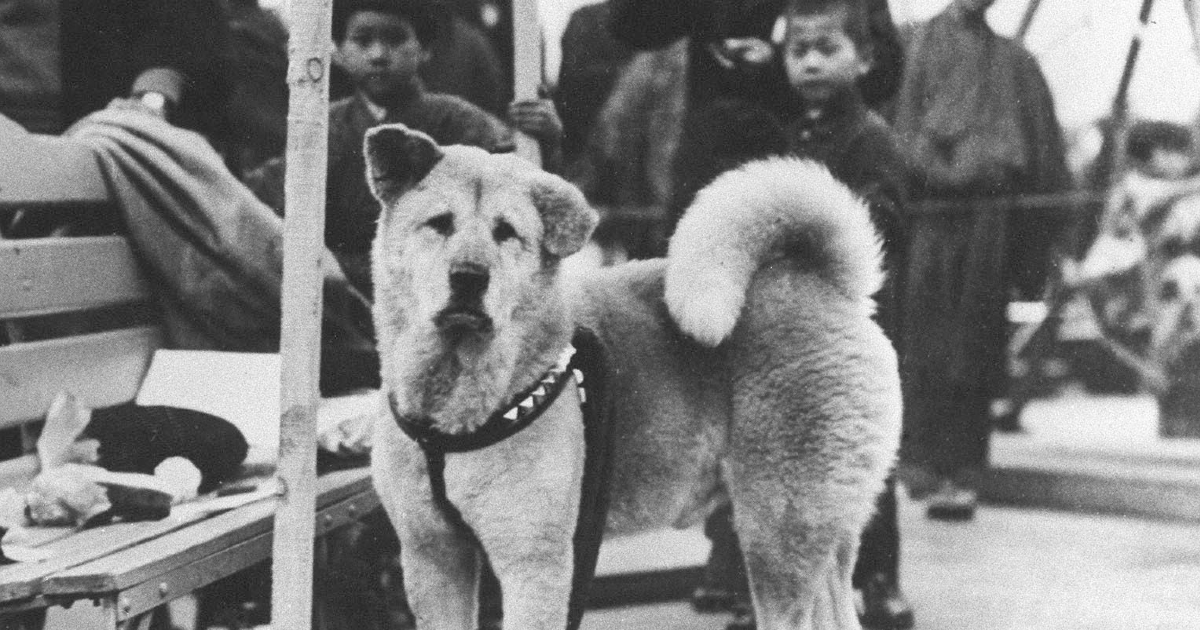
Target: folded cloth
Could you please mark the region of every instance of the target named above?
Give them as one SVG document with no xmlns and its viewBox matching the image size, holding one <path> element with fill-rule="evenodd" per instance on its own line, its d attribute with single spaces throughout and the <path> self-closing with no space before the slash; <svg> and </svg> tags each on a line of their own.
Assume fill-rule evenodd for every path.
<svg viewBox="0 0 1200 630">
<path fill-rule="evenodd" d="M 111 107 L 85 117 L 66 133 L 93 149 L 126 226 L 136 254 L 152 283 L 164 317 L 170 347 L 261 352 L 278 352 L 281 311 L 283 221 L 242 185 L 202 136 L 141 112 Z M 320 252 L 324 277 L 322 390 L 326 395 L 349 388 L 377 386 L 378 378 L 369 302 L 349 284 L 330 251 Z"/>
</svg>

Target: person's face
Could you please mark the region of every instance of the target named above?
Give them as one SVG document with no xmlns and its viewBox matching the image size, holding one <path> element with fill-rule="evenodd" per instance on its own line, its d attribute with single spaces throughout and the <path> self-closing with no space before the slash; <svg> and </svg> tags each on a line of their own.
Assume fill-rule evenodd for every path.
<svg viewBox="0 0 1200 630">
<path fill-rule="evenodd" d="M 408 20 L 395 15 L 376 11 L 358 11 L 347 20 L 345 37 L 336 49 L 335 59 L 352 77 L 356 86 L 373 100 L 379 101 L 395 95 L 404 87 L 412 82 L 421 64 L 427 60 L 429 55 L 418 39 L 414 28 Z"/>
<path fill-rule="evenodd" d="M 852 89 L 857 80 L 870 69 L 870 61 L 861 52 L 853 40 L 846 34 L 844 26 L 846 16 L 844 10 L 840 9 L 820 14 L 790 16 L 784 45 L 783 60 L 789 82 L 794 91 L 806 101 L 812 103 L 824 102 L 844 90 Z"/>
</svg>

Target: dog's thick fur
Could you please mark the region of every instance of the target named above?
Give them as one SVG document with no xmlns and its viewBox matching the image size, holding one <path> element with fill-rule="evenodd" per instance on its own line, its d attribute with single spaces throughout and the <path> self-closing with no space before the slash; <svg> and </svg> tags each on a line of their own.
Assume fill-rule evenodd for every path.
<svg viewBox="0 0 1200 630">
<path fill-rule="evenodd" d="M 397 125 L 373 129 L 365 143 L 371 186 L 383 207 L 374 248 L 375 315 L 384 385 L 399 413 L 427 418 L 445 433 L 469 432 L 552 364 L 578 324 L 595 330 L 610 356 L 609 390 L 615 439 L 607 527 L 611 534 L 698 523 L 728 491 L 749 571 L 759 628 L 858 628 L 850 581 L 858 539 L 897 449 L 901 415 L 896 356 L 872 316 L 872 295 L 881 283 L 880 248 L 864 205 L 817 164 L 787 158 L 755 163 L 722 176 L 699 194 L 674 235 L 667 258 L 598 271 L 583 278 L 562 278 L 559 262 L 584 244 L 597 218 L 576 188 L 514 156 L 491 155 L 469 147 L 438 147 L 426 136 Z M 477 538 L 501 582 L 506 628 L 561 630 L 566 622 L 584 445 L 577 398 L 571 391 L 522 433 L 480 451 L 446 455 L 445 493 Z M 375 426 L 373 470 L 379 494 L 400 536 L 409 600 L 422 630 L 475 628 L 479 551 L 436 505 L 423 452 L 388 416 Z"/>
</svg>

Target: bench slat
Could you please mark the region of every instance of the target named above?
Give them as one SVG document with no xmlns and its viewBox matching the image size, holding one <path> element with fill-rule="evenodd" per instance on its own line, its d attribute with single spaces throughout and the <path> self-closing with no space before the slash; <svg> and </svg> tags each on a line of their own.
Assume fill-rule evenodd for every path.
<svg viewBox="0 0 1200 630">
<path fill-rule="evenodd" d="M 39 547 L 52 555 L 43 562 L 14 564 L 0 567 L 0 603 L 27 599 L 41 594 L 42 581 L 48 576 L 62 570 L 86 563 L 155 538 L 186 525 L 201 517 L 196 516 L 186 519 L 169 519 L 157 521 L 126 523 L 116 523 L 82 531 Z"/>
<path fill-rule="evenodd" d="M 26 133 L 22 130 L 1 129 L 0 134 L 0 186 L 0 208 L 74 204 L 95 205 L 106 203 L 110 197 L 96 158 L 92 151 L 78 141 L 64 137 Z"/>
<path fill-rule="evenodd" d="M 243 542 L 235 544 L 185 565 L 180 565 L 167 573 L 153 576 L 120 591 L 121 600 L 127 604 L 118 610 L 118 621 L 122 621 L 147 611 L 177 597 L 267 559 L 272 552 L 273 532 L 267 531 Z M 315 531 L 318 536 L 356 520 L 365 512 L 379 505 L 378 499 L 373 490 L 367 489 L 342 502 L 317 510 Z"/>
<path fill-rule="evenodd" d="M 49 238 L 0 241 L 0 319 L 35 316 L 101 307 L 147 300 L 151 294 L 142 278 L 127 240 L 122 237 L 103 237 Z"/>
<path fill-rule="evenodd" d="M 173 572 L 186 571 L 189 566 L 226 549 L 258 537 L 270 536 L 278 500 L 264 500 L 214 517 L 197 526 L 186 528 L 115 554 L 59 572 L 47 578 L 43 584 L 43 593 L 58 595 L 109 593 L 133 587 L 149 580 L 163 582 L 162 576 Z M 378 505 L 367 467 L 333 472 L 318 478 L 317 519 L 317 534 L 361 516 Z M 270 544 L 260 548 L 260 554 L 243 556 L 238 562 L 222 561 L 219 565 L 229 572 L 243 569 L 270 556 Z M 181 594 L 177 588 L 172 588 L 176 595 Z"/>
<path fill-rule="evenodd" d="M 147 326 L 64 338 L 10 345 L 0 349 L 0 427 L 11 426 L 43 417 L 55 395 L 61 391 L 72 391 L 84 405 L 95 408 L 120 404 L 133 400 L 155 349 L 161 345 L 161 332 L 157 327 Z"/>
</svg>

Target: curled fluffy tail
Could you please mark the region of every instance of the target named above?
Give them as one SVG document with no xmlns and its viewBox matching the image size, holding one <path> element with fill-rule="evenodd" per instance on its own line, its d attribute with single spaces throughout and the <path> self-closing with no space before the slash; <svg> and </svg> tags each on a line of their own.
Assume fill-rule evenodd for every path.
<svg viewBox="0 0 1200 630">
<path fill-rule="evenodd" d="M 874 311 L 872 296 L 883 284 L 881 243 L 873 227 L 866 204 L 818 163 L 794 158 L 774 158 L 750 163 L 721 175 L 699 193 L 679 224 L 670 242 L 665 280 L 665 298 L 669 311 L 683 331 L 705 345 L 716 346 L 731 333 L 741 312 L 754 273 L 766 261 L 791 258 L 844 294 L 848 300 L 861 302 L 867 315 Z"/>
</svg>

